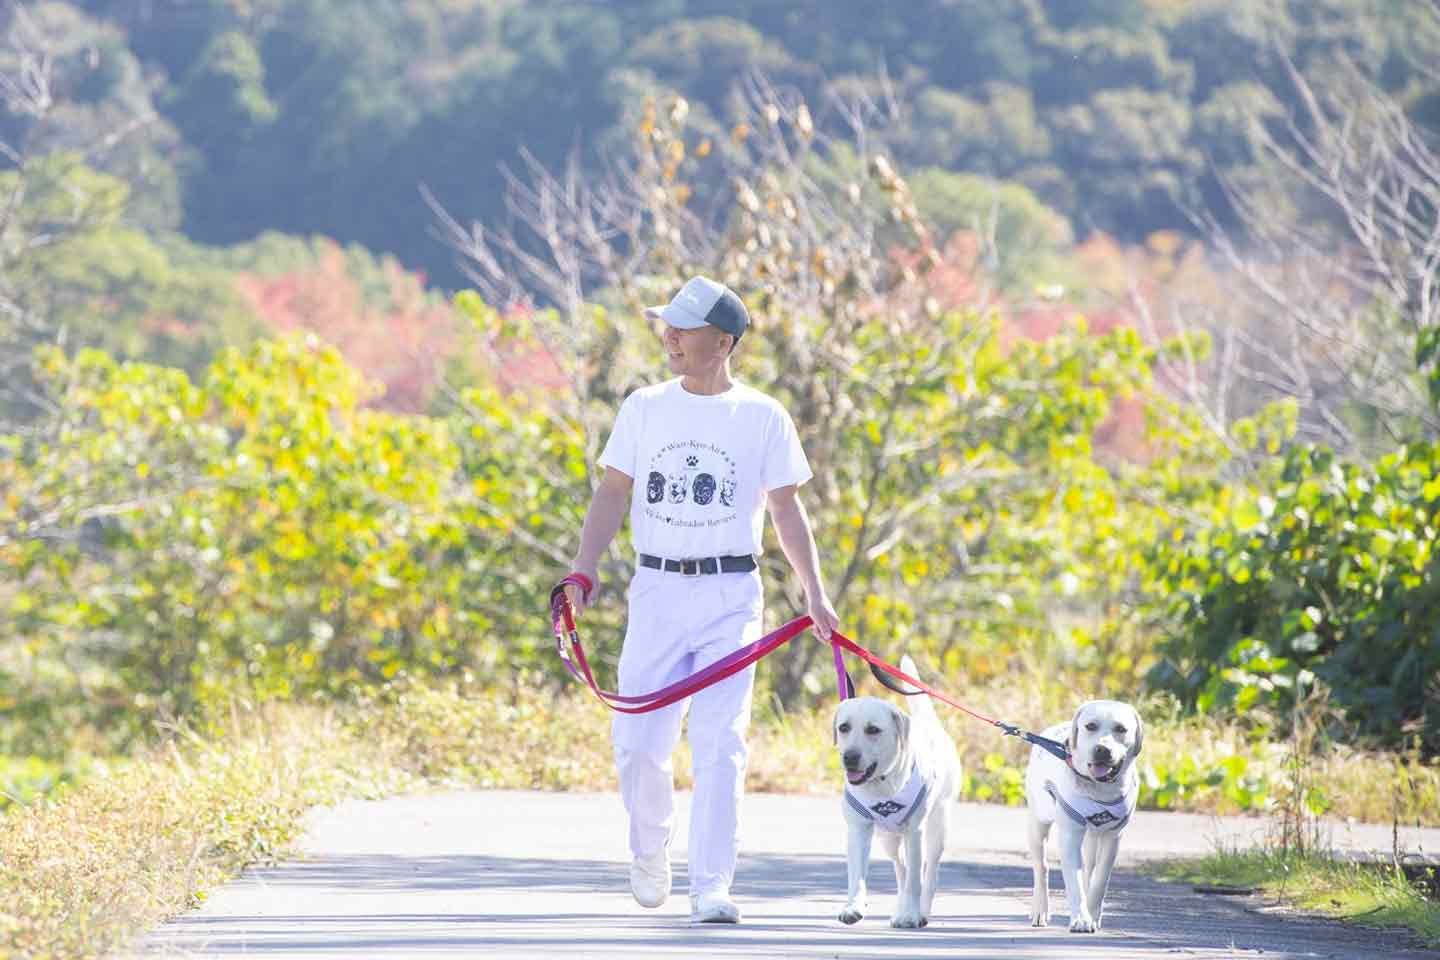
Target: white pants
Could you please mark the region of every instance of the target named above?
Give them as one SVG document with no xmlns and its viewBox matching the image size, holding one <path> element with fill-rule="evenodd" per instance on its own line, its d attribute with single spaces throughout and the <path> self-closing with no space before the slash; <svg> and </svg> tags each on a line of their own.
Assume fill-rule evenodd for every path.
<svg viewBox="0 0 1440 960">
<path fill-rule="evenodd" d="M 739 812 L 747 761 L 746 742 L 755 666 L 746 669 L 675 704 L 644 714 L 617 714 L 611 727 L 621 794 L 629 819 L 629 844 L 633 856 L 652 856 L 667 845 L 673 829 L 674 796 L 672 755 L 680 736 L 682 719 L 688 706 L 688 735 L 692 753 L 694 787 L 688 846 L 689 893 L 698 894 L 730 889 L 739 848 Z M 762 636 L 763 589 L 758 571 L 695 576 L 639 568 L 630 584 L 627 628 L 619 665 L 618 688 L 623 696 L 656 691 L 716 661 Z"/>
</svg>

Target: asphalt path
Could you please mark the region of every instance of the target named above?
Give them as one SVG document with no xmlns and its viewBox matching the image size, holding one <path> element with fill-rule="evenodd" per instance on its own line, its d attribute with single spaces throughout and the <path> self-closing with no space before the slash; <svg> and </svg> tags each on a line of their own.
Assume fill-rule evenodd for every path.
<svg viewBox="0 0 1440 960">
<path fill-rule="evenodd" d="M 623 811 L 616 794 L 474 791 L 351 802 L 312 813 L 299 857 L 273 867 L 252 870 L 214 893 L 204 907 L 154 930 L 138 947 L 144 957 L 378 958 L 441 957 L 531 958 L 794 957 L 833 958 L 1064 958 L 1068 960 L 1157 960 L 1161 958 L 1296 958 L 1436 960 L 1440 951 L 1420 949 L 1404 934 L 1293 916 L 1256 896 L 1205 896 L 1182 884 L 1163 884 L 1135 873 L 1135 864 L 1154 857 L 1204 854 L 1219 844 L 1249 844 L 1264 837 L 1264 821 L 1140 811 L 1128 828 L 1106 906 L 1104 931 L 1094 935 L 1070 935 L 1057 866 L 1051 869 L 1052 923 L 1042 930 L 1027 925 L 1030 869 L 1024 857 L 1024 813 L 1020 809 L 957 803 L 930 926 L 920 931 L 893 930 L 887 922 L 894 899 L 893 871 L 878 850 L 870 872 L 870 915 L 852 927 L 835 920 L 845 896 L 844 826 L 837 797 L 750 795 L 743 810 L 743 846 L 733 893 L 745 916 L 738 926 L 689 924 L 683 840 L 689 797 L 682 793 L 674 894 L 656 910 L 641 909 L 630 897 Z M 1392 844 L 1390 827 L 1336 825 L 1330 839 L 1340 849 L 1388 851 Z M 1440 853 L 1440 830 L 1408 830 L 1400 838 L 1409 849 Z"/>
</svg>

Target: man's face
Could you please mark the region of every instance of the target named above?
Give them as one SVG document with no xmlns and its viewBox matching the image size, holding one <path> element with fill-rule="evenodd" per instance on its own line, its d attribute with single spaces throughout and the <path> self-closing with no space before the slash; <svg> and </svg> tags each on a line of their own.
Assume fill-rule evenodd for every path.
<svg viewBox="0 0 1440 960">
<path fill-rule="evenodd" d="M 730 351 L 731 336 L 710 325 L 694 329 L 681 329 L 665 324 L 662 330 L 662 339 L 668 355 L 671 370 L 678 375 L 701 375 L 717 370 L 722 366 Z"/>
</svg>

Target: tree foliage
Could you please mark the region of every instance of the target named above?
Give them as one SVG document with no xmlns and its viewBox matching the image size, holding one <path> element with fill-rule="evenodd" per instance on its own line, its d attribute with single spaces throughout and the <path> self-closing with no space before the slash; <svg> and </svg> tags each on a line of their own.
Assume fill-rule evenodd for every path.
<svg viewBox="0 0 1440 960">
<path fill-rule="evenodd" d="M 152 715 L 178 716 L 240 696 L 263 698 L 343 691 L 358 682 L 392 677 L 402 667 L 443 671 L 468 660 L 453 585 L 464 564 L 435 562 L 459 532 L 446 511 L 459 455 L 444 423 L 362 408 L 370 387 L 331 348 L 294 338 L 221 353 L 198 384 L 178 370 L 115 361 L 93 350 L 68 359 L 54 350 L 41 357 L 42 381 L 64 414 L 53 436 L 11 436 L 0 464 L 6 482 L 0 553 L 11 589 L 5 603 L 6 632 L 25 641 L 5 651 L 11 694 L 37 743 L 67 724 L 86 720 L 119 736 L 136 732 L 126 723 Z"/>
<path fill-rule="evenodd" d="M 756 69 L 823 106 L 830 81 L 870 83 L 883 68 L 895 97 L 914 108 L 881 136 L 901 161 L 1024 183 L 1071 220 L 1133 241 L 1161 228 L 1190 229 L 1176 200 L 1223 205 L 1222 177 L 1253 175 L 1259 157 L 1248 129 L 1255 119 L 1225 108 L 1250 85 L 1271 91 L 1286 108 L 1299 106 L 1286 79 L 1286 57 L 1317 83 L 1331 77 L 1337 56 L 1347 57 L 1424 116 L 1424 96 L 1435 95 L 1433 26 L 1418 5 L 1335 0 L 1072 3 L 1035 0 L 927 0 L 882 6 L 850 1 L 777 7 L 773 3 L 654 0 L 617 5 L 495 0 L 399 4 L 377 0 L 270 0 L 241 4 L 221 0 L 86 0 L 88 30 L 110 28 L 95 74 L 138 76 L 136 60 L 157 70 L 156 104 L 196 159 L 184 167 L 185 228 L 198 241 L 235 243 L 267 229 L 320 234 L 386 251 L 453 286 L 459 275 L 428 236 L 413 197 L 422 182 L 448 205 L 497 223 L 505 213 L 495 171 L 519 163 L 521 147 L 554 169 L 579 145 L 587 168 L 597 170 L 605 150 L 623 141 L 629 103 L 638 95 L 678 94 L 723 127 L 732 122 L 733 85 Z M 834 133 L 846 123 L 841 113 L 817 109 L 817 123 Z M 72 4 L 51 1 L 46 16 L 78 18 Z"/>
<path fill-rule="evenodd" d="M 1061 664 L 1087 695 L 1170 689 L 1192 708 L 1256 715 L 1321 682 L 1363 735 L 1435 745 L 1435 403 L 1440 394 L 1434 287 L 1434 159 L 1422 129 L 1435 78 L 1413 17 L 1356 0 L 1254 4 L 926 0 L 877 16 L 873 4 L 657 2 L 616 5 L 498 2 L 96 0 L 35 4 L 31 21 L 10 11 L 2 75 L 57 63 L 45 83 L 5 87 L 0 276 L 7 390 L 23 384 L 31 417 L 0 432 L 0 704 L 22 723 L 0 727 L 0 750 L 41 753 L 80 737 L 108 749 L 160 719 L 221 708 L 233 698 L 335 697 L 409 672 L 562 683 L 544 623 L 545 595 L 572 555 L 600 447 L 622 397 L 663 370 L 658 341 L 639 314 L 696 271 L 717 275 L 745 295 L 757 322 L 737 357 L 738 374 L 791 409 L 817 474 L 804 493 L 821 543 L 825 575 L 848 630 L 870 646 L 987 680 Z M 1324 225 L 1319 259 L 1278 243 L 1268 264 L 1231 245 L 1229 274 L 1174 231 L 1187 189 L 1237 204 L 1201 224 L 1224 227 L 1267 176 L 1265 155 L 1324 200 L 1286 189 L 1281 234 Z M 205 248 L 173 235 L 133 164 L 87 145 L 117 115 L 140 117 L 192 153 L 124 154 L 163 178 L 185 170 L 187 230 L 238 246 Z M 491 226 L 441 221 L 476 287 L 446 305 L 401 263 L 435 262 L 412 186 L 423 179 L 435 209 L 463 208 Z M 1271 328 L 1218 322 L 1256 289 L 1284 307 L 1288 329 L 1340 330 L 1383 363 L 1332 362 L 1336 338 L 1293 338 L 1286 357 Z M 826 650 L 796 642 L 762 672 L 768 692 L 793 705 L 826 693 Z M 602 566 L 605 594 L 584 627 L 603 666 L 613 659 L 632 556 L 623 536 Z M 774 621 L 803 608 L 774 543 L 764 559 Z M 520 141 L 532 147 L 501 192 L 487 175 Z M 703 57 L 782 78 L 719 83 Z M 1354 100 L 1318 84 L 1349 63 Z M 1072 246 L 1074 224 L 1109 226 L 1118 234 Z M 1311 440 L 1371 438 L 1331 453 Z M 1375 403 L 1335 401 L 1358 382 Z M 1233 396 L 1236 378 L 1271 387 Z M 66 109 L 40 108 L 63 87 Z"/>
</svg>

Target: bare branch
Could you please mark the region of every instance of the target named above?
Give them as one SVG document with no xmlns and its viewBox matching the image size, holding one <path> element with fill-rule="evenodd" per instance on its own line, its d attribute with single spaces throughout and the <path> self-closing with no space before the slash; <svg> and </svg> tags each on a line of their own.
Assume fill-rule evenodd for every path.
<svg viewBox="0 0 1440 960">
<path fill-rule="evenodd" d="M 1302 431 L 1345 450 L 1363 442 L 1348 426 L 1347 409 L 1370 411 L 1388 442 L 1419 429 L 1427 436 L 1440 435 L 1440 418 L 1428 400 L 1412 360 L 1415 334 L 1440 322 L 1440 156 L 1394 100 L 1373 85 L 1353 63 L 1339 60 L 1334 81 L 1321 88 L 1284 60 L 1300 109 L 1276 129 L 1256 130 L 1263 153 L 1312 206 L 1318 202 L 1333 218 L 1331 228 L 1312 214 L 1303 220 L 1277 216 L 1267 198 L 1226 183 L 1227 199 L 1244 227 L 1243 240 L 1225 228 L 1211 211 L 1191 215 L 1238 282 L 1233 293 L 1255 320 L 1235 338 L 1245 360 L 1235 368 L 1246 382 L 1271 396 L 1293 396 L 1302 404 Z"/>
</svg>

